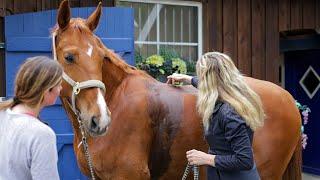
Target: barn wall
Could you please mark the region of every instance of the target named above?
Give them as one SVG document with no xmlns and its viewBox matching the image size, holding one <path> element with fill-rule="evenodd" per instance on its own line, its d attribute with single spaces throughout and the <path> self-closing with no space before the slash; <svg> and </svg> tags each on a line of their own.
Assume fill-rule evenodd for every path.
<svg viewBox="0 0 320 180">
<path fill-rule="evenodd" d="M 284 31 L 302 29 L 317 29 L 320 25 L 320 1 L 314 0 L 210 0 L 203 1 L 204 11 L 204 29 L 205 51 L 214 51 L 212 50 L 222 51 L 230 55 L 241 72 L 249 76 L 274 82 L 280 85 L 280 67 L 281 55 L 279 51 L 279 32 Z"/>
</svg>

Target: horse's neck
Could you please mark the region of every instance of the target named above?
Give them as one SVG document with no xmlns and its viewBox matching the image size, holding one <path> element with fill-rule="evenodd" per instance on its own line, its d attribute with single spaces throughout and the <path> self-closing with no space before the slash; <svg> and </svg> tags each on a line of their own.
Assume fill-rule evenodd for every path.
<svg viewBox="0 0 320 180">
<path fill-rule="evenodd" d="M 129 74 L 125 70 L 109 61 L 105 62 L 104 61 L 103 67 L 102 80 L 106 87 L 106 99 L 108 103 L 113 94 L 118 87 L 122 82 Z"/>
</svg>

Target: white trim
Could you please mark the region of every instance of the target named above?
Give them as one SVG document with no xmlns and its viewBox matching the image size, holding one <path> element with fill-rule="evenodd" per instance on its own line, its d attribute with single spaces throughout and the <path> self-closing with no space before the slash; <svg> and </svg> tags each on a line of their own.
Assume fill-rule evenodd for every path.
<svg viewBox="0 0 320 180">
<path fill-rule="evenodd" d="M 163 6 L 162 4 L 156 4 L 157 10 L 157 17 L 159 18 L 156 18 L 157 24 L 156 29 L 157 27 L 157 38 L 156 36 L 157 40 L 157 44 L 158 42 L 157 47 L 157 52 L 159 55 L 160 47 L 160 43 L 159 45 L 160 41 L 160 12 Z"/>
<path fill-rule="evenodd" d="M 309 66 L 307 70 L 302 77 L 299 82 L 299 83 L 302 87 L 310 99 L 312 99 L 315 94 L 316 94 L 320 87 L 320 78 L 316 71 L 311 67 L 313 66 Z M 314 75 L 315 75 L 319 82 L 318 83 L 317 87 L 315 89 L 311 95 L 308 89 L 307 89 L 303 83 L 303 81 L 309 73 L 311 71 L 312 71 Z"/>
<path fill-rule="evenodd" d="M 203 27 L 202 20 L 202 6 L 198 6 L 198 44 L 199 42 L 198 51 L 198 57 L 199 59 L 202 55 L 203 47 L 202 48 L 203 44 L 203 36 L 202 38 L 203 34 L 202 27 Z"/>
<path fill-rule="evenodd" d="M 149 41 L 135 41 L 135 44 L 141 44 L 154 45 L 158 45 L 156 44 L 163 45 L 170 45 L 185 46 L 198 46 L 198 43 L 194 43 L 178 42 L 165 42 Z"/>
<path fill-rule="evenodd" d="M 140 41 L 145 41 L 153 25 L 158 18 L 157 18 L 159 15 L 159 13 L 157 5 L 155 5 L 152 9 L 145 23 L 141 32 L 140 33 L 138 38 L 136 38 Z"/>
</svg>

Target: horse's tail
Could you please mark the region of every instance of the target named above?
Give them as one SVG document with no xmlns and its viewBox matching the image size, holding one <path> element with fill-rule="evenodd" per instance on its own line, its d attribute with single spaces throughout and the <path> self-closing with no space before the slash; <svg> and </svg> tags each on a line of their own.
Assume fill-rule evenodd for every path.
<svg viewBox="0 0 320 180">
<path fill-rule="evenodd" d="M 301 180 L 302 178 L 301 170 L 302 162 L 302 150 L 301 139 L 300 137 L 298 143 L 296 146 L 295 150 L 287 167 L 283 175 L 283 180 Z"/>
</svg>

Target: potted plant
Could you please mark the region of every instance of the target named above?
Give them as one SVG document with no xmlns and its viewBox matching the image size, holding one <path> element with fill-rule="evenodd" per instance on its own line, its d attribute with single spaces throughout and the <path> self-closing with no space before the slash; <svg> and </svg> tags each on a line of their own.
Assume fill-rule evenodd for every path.
<svg viewBox="0 0 320 180">
<path fill-rule="evenodd" d="M 187 74 L 188 70 L 187 72 L 188 66 L 191 70 L 195 68 L 193 67 L 194 63 L 187 62 L 187 63 L 177 55 L 174 51 L 165 49 L 160 49 L 160 51 L 159 55 L 157 54 L 152 55 L 146 58 L 143 58 L 139 52 L 136 52 L 136 64 L 137 68 L 145 71 L 153 77 L 158 80 L 162 82 L 166 82 L 167 78 L 166 77 L 171 74 L 176 73 Z"/>
</svg>

